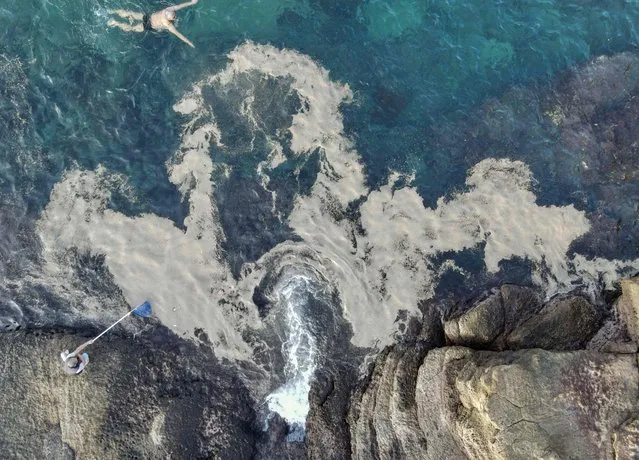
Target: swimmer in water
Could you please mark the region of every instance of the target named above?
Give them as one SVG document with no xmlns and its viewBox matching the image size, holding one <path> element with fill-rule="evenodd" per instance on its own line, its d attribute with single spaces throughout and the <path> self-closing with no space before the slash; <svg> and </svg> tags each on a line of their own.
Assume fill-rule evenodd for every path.
<svg viewBox="0 0 639 460">
<path fill-rule="evenodd" d="M 118 22 L 113 19 L 109 20 L 107 25 L 111 27 L 118 27 L 127 32 L 161 31 L 166 30 L 172 33 L 190 46 L 194 48 L 193 42 L 191 42 L 177 30 L 173 23 L 176 18 L 176 11 L 183 8 L 197 4 L 198 0 L 190 0 L 192 1 L 169 7 L 151 14 L 146 14 L 124 10 L 110 10 L 109 13 L 117 15 L 124 19 L 128 19 L 128 23 L 124 23 Z"/>
</svg>

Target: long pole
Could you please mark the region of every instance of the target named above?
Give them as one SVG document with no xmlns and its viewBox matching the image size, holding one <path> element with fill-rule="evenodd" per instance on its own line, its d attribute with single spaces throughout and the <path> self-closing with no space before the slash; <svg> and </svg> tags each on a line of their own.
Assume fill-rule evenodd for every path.
<svg viewBox="0 0 639 460">
<path fill-rule="evenodd" d="M 102 332 L 91 341 L 91 343 L 95 342 L 95 341 L 124 319 L 132 313 L 136 309 L 133 309 L 123 316 L 118 320 Z"/>
</svg>

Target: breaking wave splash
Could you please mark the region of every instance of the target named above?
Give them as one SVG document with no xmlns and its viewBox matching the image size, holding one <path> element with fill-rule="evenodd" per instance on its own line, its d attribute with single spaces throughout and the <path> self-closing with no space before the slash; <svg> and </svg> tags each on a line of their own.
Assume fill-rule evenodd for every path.
<svg viewBox="0 0 639 460">
<path fill-rule="evenodd" d="M 303 275 L 294 275 L 290 278 L 281 280 L 276 289 L 278 296 L 275 308 L 282 308 L 285 326 L 285 335 L 282 347 L 282 354 L 285 358 L 284 377 L 286 383 L 266 397 L 266 401 L 270 410 L 276 412 L 288 422 L 290 428 L 288 438 L 290 442 L 302 439 L 305 422 L 309 409 L 308 395 L 312 378 L 317 366 L 318 350 L 316 339 L 309 327 L 307 310 L 310 303 L 308 298 L 316 292 L 311 279 Z"/>
</svg>

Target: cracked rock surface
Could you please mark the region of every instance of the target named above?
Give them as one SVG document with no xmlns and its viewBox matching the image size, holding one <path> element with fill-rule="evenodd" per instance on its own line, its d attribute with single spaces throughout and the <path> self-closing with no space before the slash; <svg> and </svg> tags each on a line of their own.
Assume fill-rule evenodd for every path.
<svg viewBox="0 0 639 460">
<path fill-rule="evenodd" d="M 351 398 L 348 420 L 351 453 L 338 458 L 373 459 L 575 459 L 590 458 L 639 459 L 639 374 L 636 338 L 632 328 L 639 306 L 634 290 L 637 279 L 622 283 L 623 293 L 611 309 L 605 305 L 594 305 L 579 296 L 560 298 L 543 304 L 530 289 L 516 286 L 504 286 L 466 311 L 443 322 L 445 337 L 438 342 L 426 338 L 435 336 L 433 327 L 424 327 L 413 342 L 393 345 L 379 355 L 368 377 Z"/>
<path fill-rule="evenodd" d="M 447 347 L 429 352 L 420 368 L 416 386 L 416 419 L 426 440 L 426 448 L 417 458 L 444 458 L 453 451 L 457 458 L 493 459 L 500 458 L 614 458 L 613 434 L 639 409 L 639 376 L 636 355 L 619 355 L 585 351 L 557 352 L 535 349 L 510 352 L 487 352 L 458 347 Z M 615 448 L 629 450 L 628 446 Z"/>
</svg>

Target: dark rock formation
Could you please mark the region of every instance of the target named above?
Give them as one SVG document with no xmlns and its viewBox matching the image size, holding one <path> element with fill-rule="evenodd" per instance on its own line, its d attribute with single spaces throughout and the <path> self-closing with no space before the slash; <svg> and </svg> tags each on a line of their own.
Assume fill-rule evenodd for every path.
<svg viewBox="0 0 639 460">
<path fill-rule="evenodd" d="M 350 436 L 346 422 L 351 393 L 358 376 L 355 368 L 351 366 L 337 365 L 337 369 L 319 372 L 313 384 L 309 395 L 310 411 L 307 423 L 307 435 L 308 458 L 312 460 L 337 460 L 347 458 L 350 450 Z"/>
<path fill-rule="evenodd" d="M 582 237 L 573 249 L 585 255 L 613 258 L 634 258 L 639 253 L 635 242 L 639 236 L 639 222 L 636 218 L 636 197 L 639 192 L 637 142 L 639 127 L 639 57 L 636 53 L 621 53 L 611 56 L 602 56 L 585 65 L 570 70 L 559 76 L 550 87 L 529 85 L 512 87 L 497 99 L 489 99 L 470 116 L 452 122 L 434 125 L 430 129 L 428 150 L 441 152 L 439 163 L 431 168 L 440 176 L 445 170 L 455 177 L 463 178 L 466 170 L 489 155 L 521 160 L 530 166 L 535 176 L 546 179 L 535 186 L 539 204 L 573 204 L 579 209 L 587 210 L 593 226 L 590 232 Z"/>
<path fill-rule="evenodd" d="M 585 298 L 576 296 L 548 303 L 537 315 L 524 322 L 511 333 L 507 340 L 508 348 L 515 349 L 538 348 L 556 350 L 572 350 L 582 348 L 598 329 L 600 324 L 598 312 Z"/>
<path fill-rule="evenodd" d="M 351 458 L 351 445 L 362 434 L 353 430 L 353 426 L 357 421 L 360 414 L 372 409 L 381 411 L 375 416 L 382 420 L 387 419 L 389 408 L 374 407 L 378 390 L 385 393 L 379 398 L 394 398 L 392 402 L 404 411 L 412 413 L 416 410 L 415 401 L 415 383 L 418 367 L 428 350 L 444 344 L 444 336 L 438 311 L 432 310 L 433 315 L 425 316 L 421 324 L 413 320 L 409 323 L 407 332 L 396 346 L 386 349 L 379 355 L 371 372 L 359 385 L 356 379 L 358 372 L 346 363 L 335 367 L 330 376 L 322 378 L 315 382 L 311 390 L 310 399 L 311 408 L 307 421 L 307 438 L 308 458 L 322 460 L 337 460 Z M 392 386 L 381 386 L 379 380 L 383 364 L 388 361 L 396 368 L 390 377 L 394 381 Z M 380 448 L 373 442 L 367 451 L 374 457 Z M 401 458 L 401 451 L 394 450 L 395 458 Z M 361 427 L 364 432 L 368 427 Z"/>
<path fill-rule="evenodd" d="M 558 350 L 573 350 L 582 347 L 598 331 L 600 324 L 600 314 L 588 301 L 581 297 L 575 296 L 563 299 L 558 299 L 543 306 L 534 291 L 529 288 L 509 285 L 505 285 L 485 300 L 479 303 L 460 316 L 447 320 L 444 326 L 447 340 L 451 344 L 491 350 L 538 348 Z"/>
<path fill-rule="evenodd" d="M 105 337 L 89 349 L 91 361 L 84 372 L 77 376 L 69 376 L 62 371 L 59 353 L 85 341 L 86 337 L 41 331 L 31 331 L 0 334 L 0 348 L 3 358 L 0 380 L 0 406 L 3 412 L 0 422 L 0 458 L 206 458 L 247 459 L 253 455 L 256 433 L 251 399 L 244 385 L 227 369 L 218 363 L 211 350 L 179 339 L 161 326 L 134 338 Z"/>
<path fill-rule="evenodd" d="M 446 321 L 444 327 L 447 338 L 452 344 L 500 349 L 505 348 L 505 338 L 520 324 L 541 309 L 541 303 L 535 292 L 531 289 L 517 286 L 506 285 L 501 287 L 499 291 L 473 307 L 463 315 Z"/>
<path fill-rule="evenodd" d="M 254 459 L 260 459 L 269 460 L 274 459 L 291 460 L 306 459 L 306 449 L 303 442 L 288 442 L 287 437 L 290 431 L 290 427 L 285 420 L 275 413 L 271 413 L 269 417 L 267 430 L 258 437 L 256 445 Z"/>
</svg>

